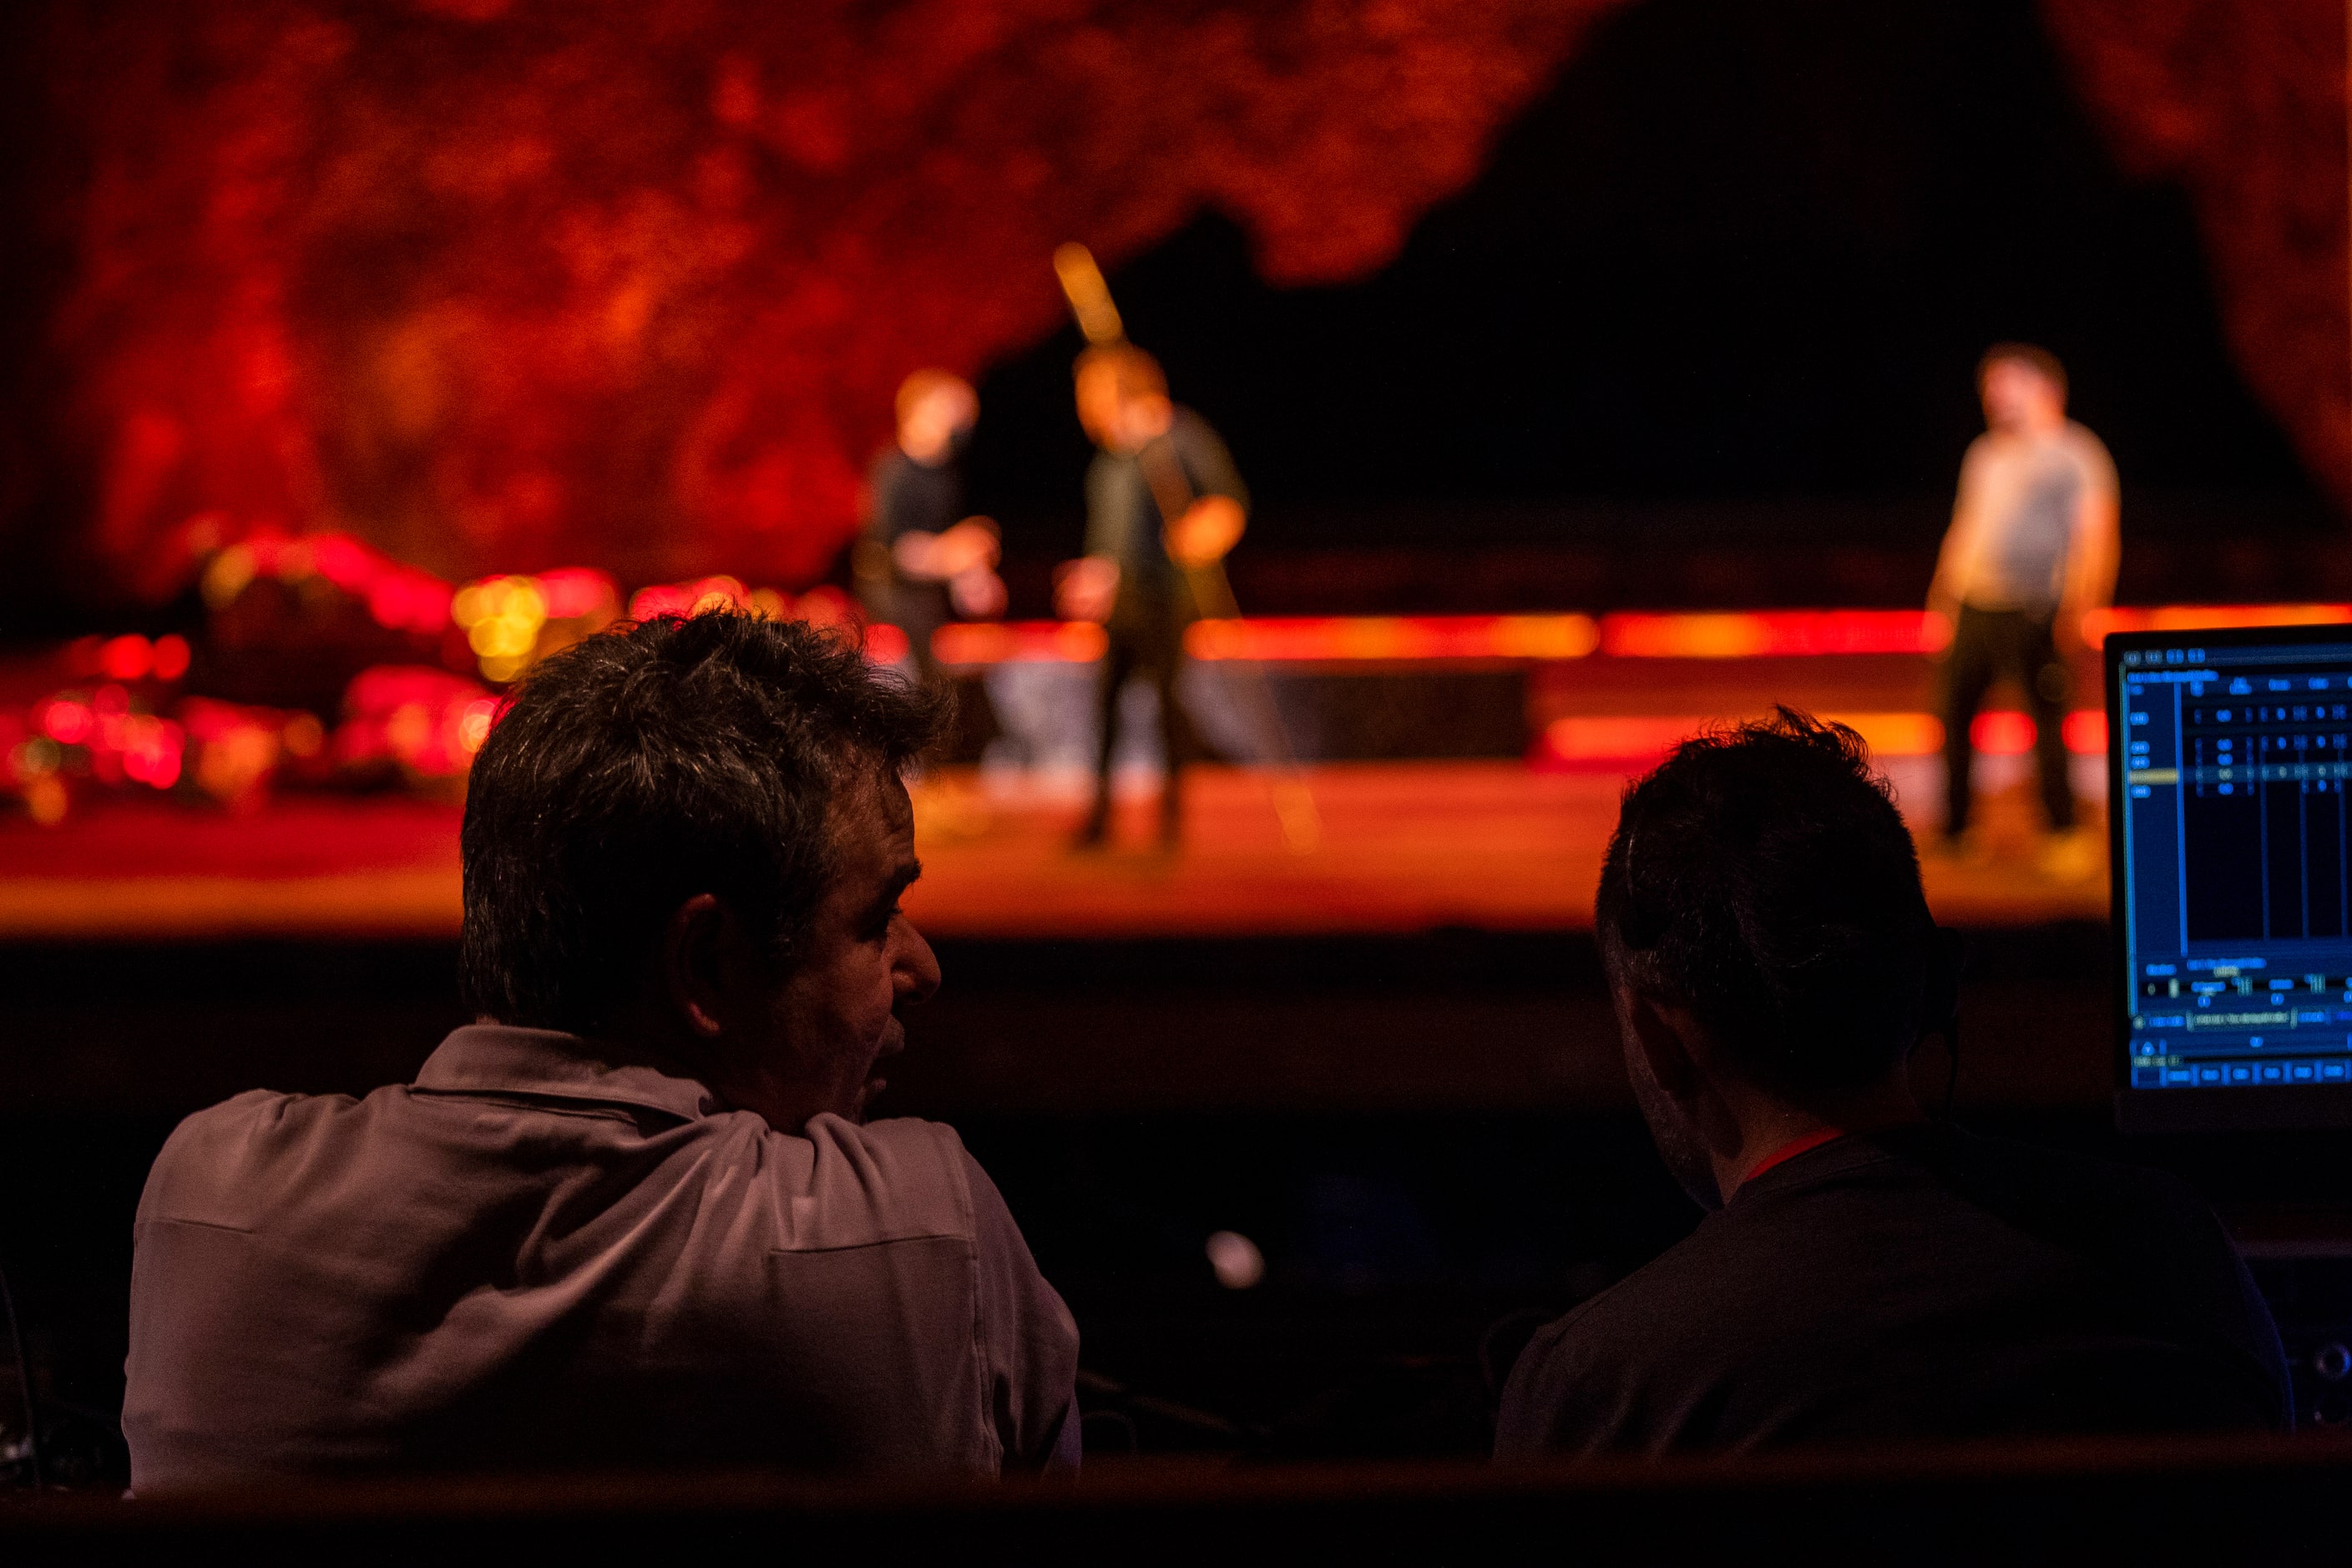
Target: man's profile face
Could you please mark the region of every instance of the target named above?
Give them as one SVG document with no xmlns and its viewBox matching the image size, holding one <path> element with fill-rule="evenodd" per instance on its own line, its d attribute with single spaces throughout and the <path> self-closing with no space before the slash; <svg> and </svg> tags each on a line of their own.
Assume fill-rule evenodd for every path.
<svg viewBox="0 0 2352 1568">
<path fill-rule="evenodd" d="M 809 1116 L 828 1111 L 856 1122 L 865 1120 L 869 1100 L 885 1087 L 882 1066 L 905 1047 L 901 1011 L 929 997 L 940 983 L 937 963 L 926 941 L 898 910 L 898 898 L 920 873 L 913 848 L 913 816 L 907 790 L 894 774 L 843 786 L 832 812 L 837 879 L 813 920 L 798 965 L 777 994 L 773 1015 L 772 1047 L 783 1059 L 772 1070 L 791 1080 Z"/>
<path fill-rule="evenodd" d="M 2000 359 L 1989 365 L 1984 372 L 1980 390 L 1988 426 L 1999 431 L 2029 431 L 2056 423 L 2063 418 L 2064 401 L 2057 387 L 2038 368 L 2022 360 Z"/>
</svg>

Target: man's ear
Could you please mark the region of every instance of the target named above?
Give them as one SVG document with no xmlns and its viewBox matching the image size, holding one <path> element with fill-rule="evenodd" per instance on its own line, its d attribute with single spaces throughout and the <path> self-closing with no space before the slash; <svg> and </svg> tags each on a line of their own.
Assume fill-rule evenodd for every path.
<svg viewBox="0 0 2352 1568">
<path fill-rule="evenodd" d="M 1679 1018 L 1674 1016 L 1656 1000 L 1629 987 L 1621 1005 L 1632 1047 L 1641 1052 L 1654 1080 L 1673 1100 L 1687 1104 L 1699 1097 L 1706 1079 L 1692 1056 Z"/>
<path fill-rule="evenodd" d="M 715 895 L 702 892 L 686 900 L 673 912 L 665 927 L 657 958 L 661 994 L 675 1020 L 696 1038 L 714 1039 L 724 1031 L 727 1021 L 724 948 L 731 932 L 732 914 Z"/>
</svg>

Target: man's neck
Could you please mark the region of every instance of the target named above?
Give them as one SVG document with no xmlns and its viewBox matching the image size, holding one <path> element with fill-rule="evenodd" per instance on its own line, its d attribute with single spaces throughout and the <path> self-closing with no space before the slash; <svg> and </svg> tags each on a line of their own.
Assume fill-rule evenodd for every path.
<svg viewBox="0 0 2352 1568">
<path fill-rule="evenodd" d="M 2063 413 L 2053 417 L 2029 417 L 1994 427 L 1994 435 L 2027 442 L 2038 442 L 2051 439 L 2063 431 L 2067 422 Z"/>
<path fill-rule="evenodd" d="M 1716 1152 L 1713 1157 L 1719 1190 L 1727 1201 L 1738 1186 L 1792 1145 L 1826 1142 L 1834 1137 L 1921 1123 L 1926 1120 L 1905 1078 L 1895 1076 L 1861 1090 L 1827 1097 L 1804 1107 L 1758 1092 L 1737 1109 L 1742 1137 L 1741 1148 L 1732 1153 Z"/>
<path fill-rule="evenodd" d="M 1132 417 L 1122 422 L 1116 451 L 1122 456 L 1132 457 L 1171 431 L 1174 423 L 1173 408 L 1165 408 L 1157 417 L 1143 416 Z"/>
</svg>

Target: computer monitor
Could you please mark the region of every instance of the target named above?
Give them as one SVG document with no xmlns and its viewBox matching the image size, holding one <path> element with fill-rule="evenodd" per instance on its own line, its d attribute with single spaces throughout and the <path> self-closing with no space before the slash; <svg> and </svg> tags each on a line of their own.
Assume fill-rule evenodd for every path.
<svg viewBox="0 0 2352 1568">
<path fill-rule="evenodd" d="M 2127 1132 L 2352 1125 L 2352 626 L 2331 626 L 2112 635 L 2105 647 L 2119 1075 L 2117 1122 Z"/>
</svg>

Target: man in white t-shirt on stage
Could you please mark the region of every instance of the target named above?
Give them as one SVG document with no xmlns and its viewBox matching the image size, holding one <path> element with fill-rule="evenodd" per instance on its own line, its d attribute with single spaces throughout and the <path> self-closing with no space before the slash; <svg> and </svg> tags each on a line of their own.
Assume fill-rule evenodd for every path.
<svg viewBox="0 0 2352 1568">
<path fill-rule="evenodd" d="M 2061 728 L 2073 689 L 2068 657 L 2083 645 L 2082 616 L 2111 601 L 2119 555 L 2117 478 L 2105 447 L 2088 429 L 2066 418 L 2066 374 L 2054 355 L 2032 345 L 2001 342 L 1987 352 L 1978 371 L 1988 430 L 1971 444 L 1963 461 L 1952 523 L 1944 542 L 1928 604 L 1953 620 L 1954 634 L 1941 668 L 1948 788 L 1945 846 L 1966 857 L 1979 848 L 1970 833 L 1971 724 L 1991 684 L 2004 677 L 2018 684 L 2035 726 L 2040 785 L 2052 835 L 2040 860 L 2045 872 L 2069 879 L 2088 876 L 2097 866 L 2097 845 L 2077 826 Z"/>
</svg>

